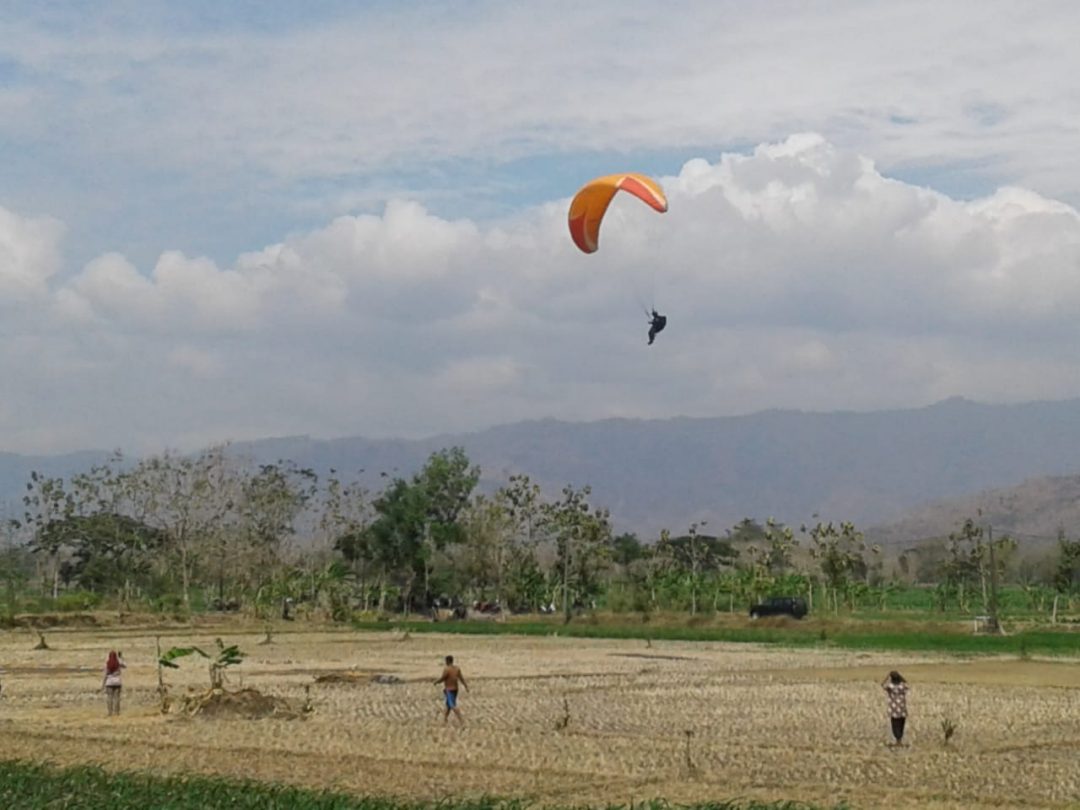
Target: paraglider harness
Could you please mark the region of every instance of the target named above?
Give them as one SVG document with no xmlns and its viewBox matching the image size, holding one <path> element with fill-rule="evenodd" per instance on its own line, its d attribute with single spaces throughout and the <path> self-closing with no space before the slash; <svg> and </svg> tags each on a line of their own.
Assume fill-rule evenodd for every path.
<svg viewBox="0 0 1080 810">
<path fill-rule="evenodd" d="M 656 335 L 666 327 L 667 318 L 657 313 L 655 309 L 652 309 L 649 322 L 650 326 L 648 334 L 648 345 L 652 345 Z"/>
</svg>

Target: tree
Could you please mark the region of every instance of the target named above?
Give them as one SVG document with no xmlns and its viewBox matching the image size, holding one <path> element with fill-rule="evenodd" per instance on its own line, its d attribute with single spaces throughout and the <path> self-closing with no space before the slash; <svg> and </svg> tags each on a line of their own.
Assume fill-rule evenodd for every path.
<svg viewBox="0 0 1080 810">
<path fill-rule="evenodd" d="M 430 603 L 430 565 L 434 552 L 463 539 L 464 531 L 459 520 L 479 479 L 479 468 L 471 466 L 462 448 L 457 447 L 432 453 L 422 470 L 409 481 L 395 478 L 374 504 L 376 517 L 366 533 L 372 555 L 385 572 L 398 578 L 406 611 L 410 609 L 417 581 L 423 582 L 425 604 Z"/>
<path fill-rule="evenodd" d="M 1057 619 L 1058 595 L 1066 595 L 1070 598 L 1080 590 L 1080 540 L 1069 540 L 1065 538 L 1064 532 L 1060 530 L 1058 539 L 1059 555 L 1053 581 L 1056 593 L 1054 598 L 1053 615 L 1053 622 Z"/>
<path fill-rule="evenodd" d="M 320 496 L 318 528 L 332 550 L 340 553 L 348 563 L 356 578 L 364 601 L 363 606 L 366 611 L 368 604 L 367 580 L 372 559 L 366 533 L 371 520 L 371 503 L 368 490 L 358 482 L 343 482 L 335 470 L 331 469 Z"/>
<path fill-rule="evenodd" d="M 312 597 L 314 601 L 324 595 L 329 615 L 333 621 L 346 621 L 350 616 L 352 611 L 351 598 L 351 573 L 344 564 L 339 561 L 332 561 L 320 570 L 312 574 L 313 585 L 312 590 Z"/>
<path fill-rule="evenodd" d="M 546 578 L 537 558 L 535 548 L 521 545 L 512 545 L 509 551 L 507 570 L 504 582 L 506 605 L 513 610 L 534 610 L 538 605 L 545 604 L 548 591 Z"/>
<path fill-rule="evenodd" d="M 762 578 L 777 578 L 792 569 L 794 550 L 800 545 L 791 528 L 776 521 L 770 516 L 761 532 L 753 536 L 745 535 L 747 544 L 745 551 L 747 557 L 760 569 Z"/>
<path fill-rule="evenodd" d="M 943 572 L 943 579 L 939 587 L 943 589 L 943 600 L 951 597 L 956 598 L 959 609 L 967 611 L 967 597 L 973 587 L 982 580 L 983 530 L 970 517 L 962 525 L 960 531 L 950 533 L 946 545 L 946 556 Z"/>
<path fill-rule="evenodd" d="M 164 546 L 165 538 L 161 531 L 143 524 L 128 516 L 107 512 L 103 512 L 85 516 L 76 515 L 55 524 L 56 530 L 64 535 L 71 550 L 71 560 L 64 565 L 65 578 L 75 582 L 83 589 L 101 593 L 115 590 L 120 593 L 122 604 L 128 606 L 132 584 L 143 584 L 150 567 L 151 555 Z"/>
<path fill-rule="evenodd" d="M 499 489 L 495 496 L 507 506 L 514 528 L 516 543 L 532 546 L 536 539 L 535 535 L 545 518 L 544 504 L 540 488 L 525 474 L 510 475 L 507 484 Z"/>
<path fill-rule="evenodd" d="M 733 606 L 736 594 L 741 601 L 754 602 L 777 587 L 778 581 L 789 587 L 787 576 L 793 567 L 794 550 L 800 545 L 791 528 L 769 517 L 764 526 L 747 518 L 727 532 L 731 543 L 741 545 L 738 554 L 738 571 L 734 579 L 724 584 Z"/>
<path fill-rule="evenodd" d="M 182 601 L 185 607 L 190 607 L 190 591 L 200 557 L 210 539 L 218 537 L 234 509 L 239 496 L 238 487 L 239 477 L 226 455 L 224 446 L 216 446 L 191 457 L 167 453 L 142 460 L 130 474 L 130 491 L 136 518 L 162 532 L 165 537 L 166 560 L 179 571 Z"/>
<path fill-rule="evenodd" d="M 218 559 L 218 599 L 224 599 L 224 559 L 231 542 L 235 547 L 237 539 L 243 541 L 242 556 L 246 564 L 244 568 L 255 575 L 249 585 L 256 593 L 282 563 L 283 545 L 295 534 L 298 519 L 317 492 L 318 478 L 312 470 L 298 467 L 291 462 L 281 461 L 261 466 L 252 474 L 237 476 L 235 503 L 227 507 L 234 519 L 233 531 L 229 531 L 229 522 L 224 522 L 210 533 L 209 538 Z"/>
<path fill-rule="evenodd" d="M 295 533 L 295 521 L 314 495 L 317 484 L 317 476 L 312 470 L 297 467 L 291 462 L 280 461 L 275 464 L 261 465 L 256 473 L 244 479 L 241 491 L 240 512 L 241 524 L 254 545 L 275 552 L 281 545 L 283 541 Z"/>
<path fill-rule="evenodd" d="M 770 574 L 774 576 L 781 576 L 786 574 L 792 569 L 794 551 L 800 545 L 791 528 L 776 521 L 771 517 L 767 519 L 764 535 L 764 556 L 763 563 Z"/>
<path fill-rule="evenodd" d="M 967 610 L 969 593 L 977 588 L 981 596 L 983 611 L 991 615 L 993 624 L 997 625 L 996 606 L 993 591 L 996 580 L 1005 572 L 1008 556 L 1016 549 L 1016 544 L 1007 534 L 991 542 L 985 537 L 983 528 L 969 518 L 962 525 L 960 531 L 951 533 L 945 545 L 946 557 L 943 569 L 943 582 L 939 585 L 943 605 L 948 598 L 955 598 L 960 609 Z"/>
<path fill-rule="evenodd" d="M 598 590 L 599 572 L 609 559 L 612 536 L 610 518 L 608 510 L 591 508 L 588 499 L 592 489 L 587 486 L 577 489 L 568 484 L 562 491 L 562 498 L 557 502 L 545 505 L 545 524 L 556 544 L 556 568 L 562 593 L 564 620 L 569 623 L 572 604 L 590 599 Z M 571 601 L 571 591 L 575 597 Z"/>
<path fill-rule="evenodd" d="M 1072 595 L 1080 591 L 1080 540 L 1068 540 L 1061 531 L 1058 540 L 1058 559 L 1054 577 L 1054 586 L 1059 593 Z"/>
<path fill-rule="evenodd" d="M 458 520 L 467 505 L 480 477 L 480 468 L 471 465 L 462 447 L 454 447 L 433 453 L 414 480 L 414 484 L 420 487 L 425 501 L 425 520 L 428 524 L 431 539 L 438 548 L 463 540 L 463 528 Z"/>
<path fill-rule="evenodd" d="M 495 499 L 506 511 L 509 521 L 509 537 L 504 559 L 505 569 L 503 576 L 505 595 L 509 606 L 515 609 L 533 609 L 545 602 L 548 595 L 545 578 L 537 557 L 537 546 L 541 538 L 543 522 L 545 518 L 544 504 L 540 488 L 525 474 L 510 475 L 508 483 L 496 492 Z"/>
<path fill-rule="evenodd" d="M 759 523 L 750 518 L 745 518 L 727 531 L 728 540 L 734 545 L 747 544 L 765 539 L 766 531 Z"/>
<path fill-rule="evenodd" d="M 17 590 L 29 577 L 32 571 L 31 553 L 23 546 L 16 544 L 16 538 L 22 525 L 16 519 L 6 518 L 0 525 L 0 535 L 4 539 L 0 551 L 0 579 L 4 583 L 5 611 L 7 619 L 11 621 L 17 611 Z"/>
<path fill-rule="evenodd" d="M 65 530 L 65 521 L 75 513 L 75 499 L 65 488 L 64 479 L 45 476 L 32 470 L 23 500 L 25 509 L 24 521 L 33 533 L 31 548 L 47 555 L 51 584 L 51 595 L 54 600 L 58 597 L 60 577 L 60 555 L 70 539 Z"/>
<path fill-rule="evenodd" d="M 826 583 L 832 594 L 834 611 L 838 611 L 840 593 L 846 593 L 849 607 L 854 608 L 855 594 L 851 586 L 859 582 L 865 583 L 869 569 L 866 558 L 867 553 L 877 555 L 881 550 L 876 546 L 868 547 L 862 534 L 849 521 L 838 524 L 818 522 L 809 532 L 811 556 L 818 562 Z"/>
<path fill-rule="evenodd" d="M 405 600 L 405 611 L 409 610 L 412 590 L 416 577 L 423 574 L 425 547 L 425 528 L 426 500 L 420 488 L 402 479 L 395 479 L 374 502 L 374 508 L 377 516 L 365 533 L 366 537 L 363 545 L 370 548 L 370 553 L 383 575 L 380 590 L 379 609 L 383 610 L 386 596 L 386 577 L 401 582 Z"/>
<path fill-rule="evenodd" d="M 908 566 L 913 584 L 939 583 L 944 577 L 946 557 L 945 541 L 941 539 L 924 540 L 916 545 L 905 550 L 902 556 L 908 560 Z"/>
<path fill-rule="evenodd" d="M 501 603 L 505 597 L 504 590 L 504 581 L 510 558 L 510 552 L 513 547 L 514 525 L 512 513 L 506 508 L 505 502 L 497 492 L 495 497 L 478 496 L 468 508 L 463 516 L 466 538 L 461 559 L 461 572 L 464 581 L 459 584 L 455 590 L 459 593 L 466 589 L 474 589 L 482 599 L 489 599 L 493 592 L 495 600 Z"/>
<path fill-rule="evenodd" d="M 692 615 L 697 613 L 699 605 L 699 597 L 704 584 L 705 577 L 733 564 L 736 556 L 729 540 L 699 533 L 699 527 L 707 524 L 703 521 L 691 524 L 686 535 L 673 538 L 666 532 L 662 533 L 657 552 L 660 556 L 667 559 L 672 567 L 685 582 L 689 595 L 689 608 Z"/>
<path fill-rule="evenodd" d="M 79 547 L 76 551 L 72 569 L 82 581 L 83 586 L 94 590 L 115 588 L 120 592 L 121 602 L 125 608 L 129 606 L 133 588 L 138 584 L 145 584 L 154 554 L 162 548 L 164 540 L 162 534 L 134 516 L 132 478 L 123 469 L 124 459 L 118 451 L 108 461 L 72 478 L 72 486 L 81 525 L 77 527 L 79 534 Z"/>
<path fill-rule="evenodd" d="M 506 484 L 497 489 L 493 495 L 477 495 L 461 513 L 458 522 L 465 533 L 459 551 L 451 556 L 454 579 L 443 581 L 456 597 L 468 592 L 485 600 L 491 599 L 519 610 L 536 608 L 544 599 L 544 577 L 536 556 L 536 547 L 541 538 L 544 517 L 540 489 L 525 475 L 512 475 Z"/>
<path fill-rule="evenodd" d="M 646 549 L 636 534 L 632 533 L 624 533 L 614 537 L 612 548 L 612 561 L 618 565 L 626 567 L 647 555 Z"/>
</svg>

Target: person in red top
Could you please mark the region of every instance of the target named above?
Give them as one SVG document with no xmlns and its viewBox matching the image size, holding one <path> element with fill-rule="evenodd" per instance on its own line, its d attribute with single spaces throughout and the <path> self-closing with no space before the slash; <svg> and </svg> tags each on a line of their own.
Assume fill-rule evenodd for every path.
<svg viewBox="0 0 1080 810">
<path fill-rule="evenodd" d="M 444 688 L 445 703 L 444 722 L 448 723 L 449 716 L 452 711 L 460 723 L 464 722 L 457 705 L 457 700 L 459 684 L 469 689 L 468 685 L 459 667 L 455 666 L 452 654 L 445 657 L 445 666 L 441 677 L 435 681 L 435 685 L 442 684 Z"/>
<path fill-rule="evenodd" d="M 892 732 L 895 740 L 892 744 L 898 746 L 903 745 L 902 741 L 907 715 L 906 697 L 909 691 L 909 687 L 906 681 L 896 670 L 890 672 L 881 684 L 888 697 L 888 703 Z"/>
<path fill-rule="evenodd" d="M 115 651 L 110 651 L 106 663 L 103 681 L 103 688 L 106 692 L 108 716 L 120 715 L 121 674 L 121 670 L 126 666 L 122 659 L 122 655 Z"/>
</svg>

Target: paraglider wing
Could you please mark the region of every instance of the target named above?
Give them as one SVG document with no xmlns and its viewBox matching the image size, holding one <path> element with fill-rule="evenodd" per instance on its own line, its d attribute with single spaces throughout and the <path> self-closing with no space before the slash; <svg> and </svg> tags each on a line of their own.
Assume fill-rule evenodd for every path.
<svg viewBox="0 0 1080 810">
<path fill-rule="evenodd" d="M 625 191 L 640 199 L 660 213 L 666 212 L 668 208 L 667 199 L 661 187 L 653 179 L 640 174 L 629 173 L 604 176 L 591 181 L 581 188 L 571 202 L 568 219 L 571 236 L 576 245 L 585 253 L 592 253 L 597 250 L 600 225 L 611 200 L 618 191 Z"/>
</svg>

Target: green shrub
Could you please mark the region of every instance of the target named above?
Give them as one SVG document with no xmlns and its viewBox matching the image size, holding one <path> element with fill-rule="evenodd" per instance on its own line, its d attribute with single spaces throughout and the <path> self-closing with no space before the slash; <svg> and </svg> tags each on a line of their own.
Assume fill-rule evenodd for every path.
<svg viewBox="0 0 1080 810">
<path fill-rule="evenodd" d="M 163 613 L 176 614 L 182 612 L 184 608 L 182 595 L 173 593 L 169 593 L 158 597 L 152 600 L 151 605 L 156 612 Z"/>
<path fill-rule="evenodd" d="M 236 810 L 422 810 L 429 807 L 444 810 L 529 810 L 541 807 L 527 801 L 486 797 L 471 799 L 446 798 L 436 803 L 407 801 L 380 797 L 367 797 L 274 784 L 191 775 L 179 776 L 159 776 L 146 773 L 110 773 L 95 767 L 56 768 L 44 765 L 0 760 L 0 808 L 64 808 L 68 810 L 144 810 L 151 807 L 160 810 L 213 810 L 218 807 Z M 736 800 L 723 800 L 693 805 L 672 804 L 661 799 L 633 805 L 636 810 L 813 810 L 813 806 L 799 802 L 763 802 Z M 611 805 L 610 810 L 623 809 L 625 805 Z"/>
<path fill-rule="evenodd" d="M 51 606 L 53 610 L 60 612 L 75 612 L 91 610 L 100 605 L 103 598 L 101 594 L 88 591 L 69 591 L 60 594 Z"/>
</svg>

